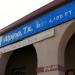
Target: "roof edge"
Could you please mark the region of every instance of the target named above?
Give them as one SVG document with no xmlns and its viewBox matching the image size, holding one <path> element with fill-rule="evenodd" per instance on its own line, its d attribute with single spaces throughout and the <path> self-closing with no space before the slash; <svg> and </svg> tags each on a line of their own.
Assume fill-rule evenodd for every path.
<svg viewBox="0 0 75 75">
<path fill-rule="evenodd" d="M 22 24 L 27 22 L 45 13 L 49 11 L 53 10 L 58 7 L 64 4 L 70 0 L 56 0 L 54 1 L 53 1 L 50 3 L 36 10 L 29 14 L 18 20 L 11 24 L 0 30 L 0 35 L 2 35 L 11 30 L 21 25 Z"/>
</svg>

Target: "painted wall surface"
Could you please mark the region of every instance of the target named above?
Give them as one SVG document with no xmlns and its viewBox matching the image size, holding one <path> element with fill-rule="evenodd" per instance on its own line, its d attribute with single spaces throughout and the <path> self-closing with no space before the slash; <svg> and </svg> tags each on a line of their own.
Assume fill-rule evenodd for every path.
<svg viewBox="0 0 75 75">
<path fill-rule="evenodd" d="M 74 23 L 75 25 L 75 20 L 72 20 L 72 21 L 65 23 L 59 26 L 55 27 L 55 36 L 50 38 L 48 38 L 46 39 L 33 44 L 34 48 L 35 47 L 37 54 L 38 61 L 37 68 L 37 75 L 65 75 L 64 72 L 65 74 L 64 69 L 64 65 L 65 67 L 64 60 L 64 54 L 65 48 L 67 44 L 67 43 L 71 36 L 75 31 L 75 27 Z M 10 58 L 11 52 L 7 53 L 0 55 L 0 74 L 3 75 L 4 75 L 5 68 L 8 60 Z M 17 45 L 16 43 L 15 45 Z"/>
<path fill-rule="evenodd" d="M 12 51 L 22 47 L 27 46 L 34 43 L 44 40 L 48 38 L 50 38 L 54 36 L 55 34 L 55 30 L 56 29 L 52 28 L 47 30 L 32 36 L 24 39 L 20 41 L 13 44 L 11 44 L 7 46 L 0 48 L 0 54 Z M 11 48 L 9 51 L 10 46 Z"/>
</svg>

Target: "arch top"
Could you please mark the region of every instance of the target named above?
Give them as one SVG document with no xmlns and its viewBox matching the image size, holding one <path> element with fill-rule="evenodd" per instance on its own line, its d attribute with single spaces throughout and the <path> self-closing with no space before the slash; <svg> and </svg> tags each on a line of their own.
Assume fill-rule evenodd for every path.
<svg viewBox="0 0 75 75">
<path fill-rule="evenodd" d="M 68 42 L 72 36 L 75 32 L 75 20 L 73 20 L 67 23 L 68 25 L 61 36 L 58 49 L 58 63 L 62 64 L 63 66 L 64 64 L 64 55 L 66 47 L 68 43 Z"/>
</svg>

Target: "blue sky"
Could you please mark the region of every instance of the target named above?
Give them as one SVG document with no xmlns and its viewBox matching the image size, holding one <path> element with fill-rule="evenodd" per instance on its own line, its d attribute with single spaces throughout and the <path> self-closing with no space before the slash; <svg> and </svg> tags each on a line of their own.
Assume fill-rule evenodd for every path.
<svg viewBox="0 0 75 75">
<path fill-rule="evenodd" d="M 1 29 L 12 23 L 17 20 L 28 14 L 37 9 L 49 3 L 50 2 L 54 0 L 0 0 L 0 29 Z"/>
</svg>

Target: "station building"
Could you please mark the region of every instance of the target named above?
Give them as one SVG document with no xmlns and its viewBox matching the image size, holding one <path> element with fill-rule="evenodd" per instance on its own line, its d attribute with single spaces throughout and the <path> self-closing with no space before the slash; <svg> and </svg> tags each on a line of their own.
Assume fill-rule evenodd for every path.
<svg viewBox="0 0 75 75">
<path fill-rule="evenodd" d="M 0 31 L 0 75 L 74 75 L 75 71 L 75 50 L 75 18 L 75 8 L 72 7 L 75 6 L 75 1 L 70 2 L 67 0 L 56 0 L 47 5 L 35 11 L 19 20 L 6 27 Z"/>
</svg>

